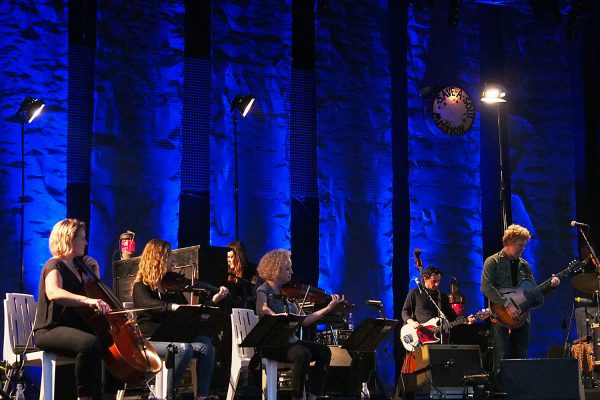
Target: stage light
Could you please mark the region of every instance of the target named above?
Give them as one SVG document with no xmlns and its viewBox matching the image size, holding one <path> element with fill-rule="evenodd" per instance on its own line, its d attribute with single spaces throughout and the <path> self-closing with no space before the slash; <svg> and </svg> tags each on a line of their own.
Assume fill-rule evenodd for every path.
<svg viewBox="0 0 600 400">
<path fill-rule="evenodd" d="M 234 132 L 234 194 L 235 216 L 235 240 L 239 240 L 239 186 L 238 163 L 238 141 L 237 112 L 239 111 L 244 118 L 251 109 L 255 99 L 255 95 L 245 95 L 237 94 L 231 102 L 230 112 L 233 114 Z"/>
<path fill-rule="evenodd" d="M 481 101 L 487 104 L 492 104 L 496 105 L 497 125 L 498 134 L 499 152 L 500 185 L 500 197 L 501 215 L 503 227 L 503 232 L 506 230 L 510 222 L 509 219 L 513 219 L 509 215 L 507 196 L 510 196 L 506 192 L 504 158 L 504 152 L 503 145 L 504 141 L 501 120 L 501 104 L 507 102 L 506 97 L 506 90 L 503 85 L 485 83 L 481 96 Z"/>
<path fill-rule="evenodd" d="M 19 288 L 21 292 L 24 292 L 24 248 L 25 242 L 24 238 L 25 200 L 26 202 L 25 193 L 25 121 L 31 123 L 41 112 L 45 105 L 44 101 L 27 96 L 20 104 L 20 106 L 15 116 L 18 116 L 21 127 L 21 186 L 20 209 L 20 256 L 20 277 Z"/>
<path fill-rule="evenodd" d="M 44 101 L 30 97 L 31 96 L 26 96 L 22 103 L 21 103 L 18 111 L 23 117 L 23 119 L 30 123 L 40 114 L 45 105 Z"/>
<path fill-rule="evenodd" d="M 495 84 L 486 84 L 482 92 L 481 97 L 481 101 L 485 103 L 503 103 L 507 102 L 506 97 L 506 92 L 505 88 L 501 85 Z"/>
<path fill-rule="evenodd" d="M 237 109 L 241 113 L 242 117 L 245 117 L 251 109 L 255 99 L 255 95 L 243 95 L 239 94 L 231 101 L 231 107 L 230 111 L 232 112 Z"/>
</svg>

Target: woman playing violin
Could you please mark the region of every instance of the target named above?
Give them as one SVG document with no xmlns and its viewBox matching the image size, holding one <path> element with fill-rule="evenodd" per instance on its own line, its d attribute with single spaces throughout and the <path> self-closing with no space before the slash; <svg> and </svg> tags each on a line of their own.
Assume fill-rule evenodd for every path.
<svg viewBox="0 0 600 400">
<path fill-rule="evenodd" d="M 87 325 L 77 310 L 76 307 L 90 307 L 105 315 L 111 310 L 109 305 L 101 299 L 90 298 L 84 295 L 84 275 L 76 266 L 76 262 L 83 262 L 99 277 L 99 265 L 95 259 L 85 255 L 86 242 L 86 228 L 85 223 L 75 219 L 64 219 L 54 225 L 49 238 L 49 246 L 52 257 L 45 264 L 41 273 L 34 331 L 36 346 L 42 350 L 51 352 L 64 356 L 75 358 L 75 376 L 77 396 L 82 400 L 97 398 L 102 395 L 102 348 L 100 340 Z"/>
<path fill-rule="evenodd" d="M 285 346 L 263 349 L 263 356 L 279 361 L 292 363 L 292 379 L 293 399 L 298 400 L 304 398 L 304 385 L 311 361 L 315 361 L 315 365 L 310 375 L 310 384 L 307 394 L 307 400 L 313 400 L 320 396 L 323 392 L 327 372 L 331 357 L 331 351 L 326 345 L 300 340 L 294 334 Z M 289 302 L 281 296 L 281 287 L 291 280 L 292 272 L 291 254 L 288 250 L 279 249 L 270 251 L 263 256 L 258 265 L 258 275 L 267 281 L 257 288 L 256 308 L 259 317 L 269 314 L 290 313 L 297 313 L 298 309 L 295 304 Z M 333 294 L 329 303 L 326 307 L 307 316 L 302 323 L 303 326 L 308 326 L 314 323 L 335 308 L 337 304 L 343 301 L 343 296 Z"/>
<path fill-rule="evenodd" d="M 179 309 L 181 304 L 188 304 L 181 291 L 171 292 L 166 291 L 163 284 L 163 278 L 172 268 L 171 246 L 168 242 L 158 239 L 151 239 L 145 247 L 141 256 L 138 273 L 135 279 L 132 292 L 134 307 L 152 309 L 138 313 L 137 321 L 142 334 L 147 337 L 156 350 L 162 357 L 166 357 L 172 345 L 176 350 L 174 354 L 174 367 L 168 371 L 167 389 L 170 396 L 173 392 L 173 381 L 178 384 L 192 358 L 196 358 L 196 369 L 198 384 L 195 400 L 207 399 L 215 361 L 215 351 L 211 337 L 200 334 L 190 343 L 161 341 L 152 340 L 152 335 L 165 323 L 169 314 Z M 218 303 L 229 293 L 226 287 L 220 287 L 218 292 L 214 294 L 210 300 L 214 304 Z M 173 332 L 174 336 L 179 332 Z"/>
</svg>

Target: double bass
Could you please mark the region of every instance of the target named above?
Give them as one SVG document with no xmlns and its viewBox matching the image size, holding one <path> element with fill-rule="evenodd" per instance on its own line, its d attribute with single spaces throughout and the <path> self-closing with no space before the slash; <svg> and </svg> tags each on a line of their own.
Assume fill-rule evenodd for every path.
<svg viewBox="0 0 600 400">
<path fill-rule="evenodd" d="M 89 297 L 101 299 L 110 305 L 113 312 L 106 314 L 102 314 L 89 307 L 82 307 L 78 308 L 79 313 L 96 334 L 101 341 L 103 353 L 103 359 L 107 368 L 116 379 L 125 383 L 136 383 L 144 379 L 148 379 L 161 370 L 162 360 L 153 347 L 143 336 L 134 320 L 128 316 L 121 302 L 118 298 L 80 258 L 76 258 L 74 262 L 77 268 L 87 276 L 84 285 L 85 294 Z"/>
</svg>

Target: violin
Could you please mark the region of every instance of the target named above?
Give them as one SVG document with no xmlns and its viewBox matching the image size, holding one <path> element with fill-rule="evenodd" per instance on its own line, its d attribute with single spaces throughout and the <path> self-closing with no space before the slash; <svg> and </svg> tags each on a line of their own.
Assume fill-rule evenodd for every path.
<svg viewBox="0 0 600 400">
<path fill-rule="evenodd" d="M 309 285 L 304 284 L 297 282 L 290 281 L 282 286 L 280 290 L 282 295 L 287 298 L 292 299 L 304 300 L 311 303 L 320 304 L 329 302 L 332 298 L 331 295 L 327 294 L 323 289 Z M 344 300 L 340 303 L 349 309 L 353 309 L 356 306 L 347 300 Z"/>
<path fill-rule="evenodd" d="M 191 279 L 182 274 L 173 271 L 169 271 L 162 277 L 161 284 L 164 290 L 168 292 L 172 292 L 185 291 L 190 292 L 198 290 L 207 290 L 215 292 L 219 292 L 219 288 L 208 283 Z"/>
</svg>

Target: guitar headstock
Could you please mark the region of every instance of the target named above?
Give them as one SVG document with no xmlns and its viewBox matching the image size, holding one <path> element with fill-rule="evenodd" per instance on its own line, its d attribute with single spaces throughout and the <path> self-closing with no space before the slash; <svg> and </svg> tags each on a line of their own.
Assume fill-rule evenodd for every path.
<svg viewBox="0 0 600 400">
<path fill-rule="evenodd" d="M 413 253 L 415 261 L 415 265 L 419 271 L 420 272 L 422 272 L 423 266 L 423 262 L 421 258 L 421 252 L 420 248 L 415 248 Z"/>
<path fill-rule="evenodd" d="M 568 273 L 578 274 L 582 272 L 583 272 L 583 266 L 580 260 L 578 259 L 574 259 L 569 263 L 568 268 L 565 270 L 567 274 Z"/>
</svg>

